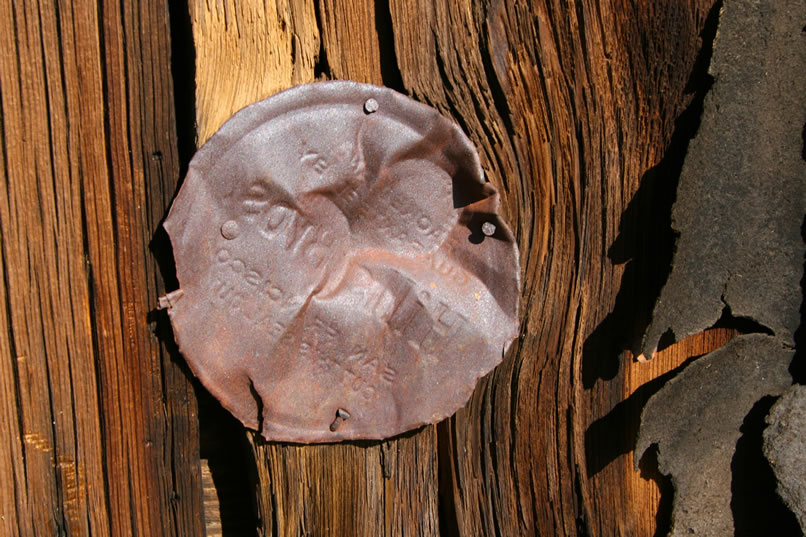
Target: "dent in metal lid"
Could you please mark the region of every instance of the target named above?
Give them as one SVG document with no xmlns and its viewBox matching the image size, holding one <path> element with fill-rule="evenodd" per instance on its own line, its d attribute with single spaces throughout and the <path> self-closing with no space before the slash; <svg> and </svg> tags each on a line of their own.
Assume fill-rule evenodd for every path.
<svg viewBox="0 0 806 537">
<path fill-rule="evenodd" d="M 497 214 L 499 196 L 484 180 L 477 153 L 463 132 L 433 109 L 388 89 L 351 82 L 324 82 L 297 87 L 240 110 L 194 155 L 186 178 L 164 225 L 172 240 L 180 289 L 160 299 L 168 309 L 177 342 L 190 367 L 212 394 L 248 427 L 258 429 L 266 439 L 307 443 L 389 437 L 451 415 L 467 401 L 478 379 L 496 366 L 518 331 L 517 313 L 520 288 L 518 253 L 513 235 Z"/>
</svg>

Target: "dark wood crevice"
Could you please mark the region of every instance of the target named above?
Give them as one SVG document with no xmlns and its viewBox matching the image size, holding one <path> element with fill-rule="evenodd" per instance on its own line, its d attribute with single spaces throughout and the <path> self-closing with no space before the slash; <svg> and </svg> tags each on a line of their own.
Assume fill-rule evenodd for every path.
<svg viewBox="0 0 806 537">
<path fill-rule="evenodd" d="M 331 71 L 327 57 L 327 52 L 325 44 L 325 40 L 320 37 L 320 44 L 313 70 L 315 80 L 327 80 L 332 78 Z M 313 0 L 314 11 L 317 31 L 319 36 L 323 35 L 323 29 L 322 14 L 323 4 L 321 0 Z"/>
<path fill-rule="evenodd" d="M 175 116 L 180 179 L 177 183 L 177 191 L 181 186 L 189 163 L 196 150 L 197 145 L 195 81 L 196 77 L 196 59 L 188 0 L 168 0 L 171 34 L 171 73 L 174 90 L 174 99 L 173 104 Z M 163 274 L 163 278 L 175 278 L 175 269 L 167 274 Z M 178 287 L 167 286 L 171 290 Z"/>
<path fill-rule="evenodd" d="M 375 0 L 374 6 L 375 12 L 375 17 L 374 24 L 378 39 L 382 85 L 405 94 L 405 88 L 397 59 L 397 54 L 395 50 L 394 29 L 390 8 L 390 0 Z"/>
</svg>

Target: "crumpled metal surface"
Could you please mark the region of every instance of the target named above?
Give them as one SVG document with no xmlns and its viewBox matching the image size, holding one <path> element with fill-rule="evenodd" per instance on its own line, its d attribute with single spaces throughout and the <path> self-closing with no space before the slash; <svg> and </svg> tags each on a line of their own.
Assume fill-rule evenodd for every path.
<svg viewBox="0 0 806 537">
<path fill-rule="evenodd" d="M 467 401 L 478 379 L 496 366 L 518 331 L 519 257 L 513 234 L 497 214 L 499 195 L 484 179 L 476 151 L 460 129 L 431 109 L 389 89 L 351 82 L 321 82 L 294 88 L 239 111 L 197 152 L 164 226 L 171 237 L 180 289 L 160 299 L 168 309 L 177 343 L 191 368 L 210 392 L 246 426 L 259 430 L 266 439 L 306 443 L 389 437 L 451 415 Z"/>
</svg>

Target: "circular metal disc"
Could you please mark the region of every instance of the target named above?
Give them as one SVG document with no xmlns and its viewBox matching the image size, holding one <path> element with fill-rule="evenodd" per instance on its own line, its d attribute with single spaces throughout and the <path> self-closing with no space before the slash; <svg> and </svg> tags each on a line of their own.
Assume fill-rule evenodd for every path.
<svg viewBox="0 0 806 537">
<path fill-rule="evenodd" d="M 179 347 L 193 371 L 213 395 L 248 427 L 259 429 L 266 439 L 307 443 L 384 438 L 445 418 L 466 403 L 478 379 L 495 367 L 516 334 L 520 287 L 518 253 L 512 233 L 497 214 L 499 195 L 484 179 L 477 154 L 464 133 L 434 110 L 389 89 L 351 82 L 325 82 L 296 87 L 239 111 L 197 152 L 164 226 L 172 239 L 180 289 L 164 297 Z"/>
</svg>

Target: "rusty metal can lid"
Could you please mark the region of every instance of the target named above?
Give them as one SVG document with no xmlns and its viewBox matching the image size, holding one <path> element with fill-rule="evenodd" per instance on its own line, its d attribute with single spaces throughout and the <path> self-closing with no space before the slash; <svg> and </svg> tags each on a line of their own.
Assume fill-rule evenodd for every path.
<svg viewBox="0 0 806 537">
<path fill-rule="evenodd" d="M 518 331 L 519 257 L 513 234 L 498 215 L 499 193 L 484 179 L 476 150 L 459 128 L 432 109 L 391 90 L 353 82 L 323 82 L 299 86 L 252 105 L 235 114 L 196 154 L 164 225 L 171 237 L 180 289 L 160 299 L 168 309 L 177 343 L 192 370 L 219 401 L 247 426 L 259 430 L 266 439 L 306 443 L 385 438 L 449 416 L 466 403 L 478 379 L 496 366 Z"/>
</svg>

